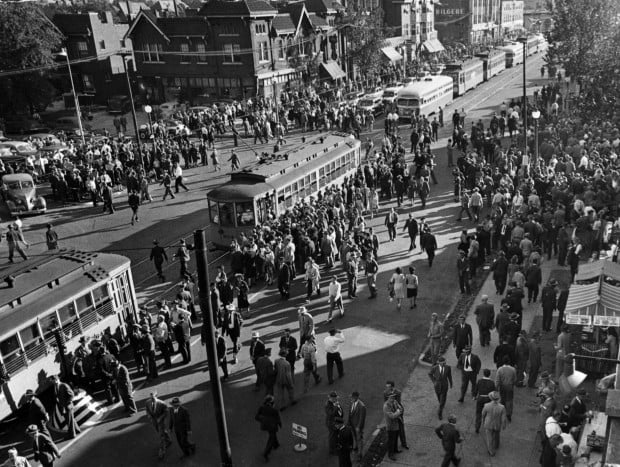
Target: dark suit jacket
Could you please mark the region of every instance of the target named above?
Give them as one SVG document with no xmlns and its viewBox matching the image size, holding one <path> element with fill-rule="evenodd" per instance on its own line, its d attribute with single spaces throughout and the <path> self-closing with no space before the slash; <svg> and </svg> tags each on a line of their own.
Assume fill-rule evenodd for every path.
<svg viewBox="0 0 620 467">
<path fill-rule="evenodd" d="M 174 326 L 174 334 L 177 342 L 182 343 L 189 341 L 191 337 L 191 332 L 189 324 L 186 320 L 182 320 L 178 324 Z"/>
<path fill-rule="evenodd" d="M 453 385 L 451 373 L 451 369 L 448 365 L 444 365 L 443 374 L 441 373 L 439 365 L 434 365 L 429 373 L 429 376 L 435 387 L 436 391 L 447 392 L 449 388 Z"/>
<path fill-rule="evenodd" d="M 224 337 L 220 335 L 217 339 L 216 342 L 217 354 L 218 360 L 220 360 L 226 357 L 227 350 L 226 341 Z"/>
<path fill-rule="evenodd" d="M 475 375 L 479 373 L 481 366 L 481 361 L 478 356 L 474 354 L 470 354 L 470 365 Z M 465 365 L 465 360 L 468 355 L 464 352 L 459 356 L 457 368 L 463 370 Z"/>
<path fill-rule="evenodd" d="M 169 416 L 169 428 L 174 431 L 178 433 L 186 433 L 191 430 L 191 426 L 190 417 L 188 410 L 183 407 L 179 407 L 177 412 L 175 414 L 175 408 L 171 406 Z"/>
<path fill-rule="evenodd" d="M 30 424 L 40 425 L 48 420 L 48 415 L 46 409 L 38 398 L 34 397 L 32 401 L 28 403 L 28 419 Z"/>
<path fill-rule="evenodd" d="M 476 320 L 478 324 L 481 329 L 492 329 L 494 324 L 495 317 L 494 306 L 488 303 L 482 303 L 476 307 L 475 312 L 476 316 Z"/>
<path fill-rule="evenodd" d="M 255 419 L 260 422 L 261 430 L 271 432 L 277 432 L 282 425 L 280 414 L 278 410 L 270 406 L 262 405 L 259 409 Z"/>
<path fill-rule="evenodd" d="M 475 389 L 475 396 L 482 397 L 488 396 L 488 394 L 496 390 L 495 384 L 493 380 L 481 378 L 477 381 Z M 486 397 L 487 403 L 490 399 Z"/>
<path fill-rule="evenodd" d="M 287 343 L 285 335 L 280 339 L 279 346 L 280 349 L 285 348 L 287 351 L 286 361 L 296 361 L 296 353 L 298 346 L 296 339 L 292 336 L 289 336 Z"/>
<path fill-rule="evenodd" d="M 259 339 L 254 340 L 253 339 L 250 345 L 250 355 L 253 362 L 254 363 L 255 363 L 257 359 L 265 354 L 265 346 L 263 342 Z"/>
<path fill-rule="evenodd" d="M 73 407 L 73 403 L 74 393 L 69 385 L 61 382 L 56 390 L 56 395 L 59 405 L 62 409 L 71 408 Z"/>
<path fill-rule="evenodd" d="M 360 429 L 358 430 L 363 430 L 365 425 L 366 412 L 366 408 L 364 404 L 361 400 L 358 400 L 354 411 L 352 406 L 349 411 L 348 424 L 355 428 Z"/>
<path fill-rule="evenodd" d="M 59 458 L 61 454 L 56 446 L 50 437 L 42 433 L 38 433 L 33 439 L 33 446 L 34 460 L 46 465 L 54 461 L 55 458 Z"/>
<path fill-rule="evenodd" d="M 460 433 L 453 424 L 448 423 L 444 423 L 435 429 L 435 432 L 440 439 L 442 440 L 442 444 L 446 452 L 454 452 L 456 448 L 456 444 L 461 442 L 462 440 Z"/>
<path fill-rule="evenodd" d="M 456 347 L 464 347 L 473 343 L 472 334 L 472 329 L 470 324 L 464 323 L 463 327 L 459 324 L 455 325 L 454 332 L 453 341 Z"/>
</svg>

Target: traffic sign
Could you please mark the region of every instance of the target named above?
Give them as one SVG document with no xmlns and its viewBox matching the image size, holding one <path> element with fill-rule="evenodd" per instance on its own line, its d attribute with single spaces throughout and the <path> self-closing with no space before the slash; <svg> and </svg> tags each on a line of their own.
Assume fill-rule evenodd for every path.
<svg viewBox="0 0 620 467">
<path fill-rule="evenodd" d="M 295 436 L 302 439 L 307 440 L 307 428 L 303 426 L 293 423 L 292 424 L 292 428 L 293 436 Z"/>
</svg>

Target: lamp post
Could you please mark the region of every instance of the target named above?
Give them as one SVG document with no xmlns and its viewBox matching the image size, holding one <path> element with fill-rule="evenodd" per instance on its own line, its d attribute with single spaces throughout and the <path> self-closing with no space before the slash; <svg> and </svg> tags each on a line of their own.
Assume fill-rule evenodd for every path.
<svg viewBox="0 0 620 467">
<path fill-rule="evenodd" d="M 528 156 L 527 135 L 527 117 L 528 113 L 527 108 L 526 81 L 526 60 L 527 36 L 521 36 L 516 40 L 521 43 L 523 47 L 523 81 L 522 85 L 523 89 L 522 106 L 523 122 L 524 152 L 524 156 Z"/>
<path fill-rule="evenodd" d="M 80 107 L 79 102 L 75 88 L 69 57 L 66 48 L 62 48 L 62 49 L 58 56 L 62 56 L 66 58 L 67 66 L 68 68 L 74 103 L 76 111 L 82 144 L 85 147 L 85 138 L 82 124 Z"/>
<path fill-rule="evenodd" d="M 125 58 L 128 56 L 132 56 L 130 52 L 122 48 L 118 53 L 122 59 L 124 72 L 125 73 L 130 101 L 133 123 L 137 143 L 138 153 L 139 151 L 141 165 L 145 168 L 144 159 L 139 134 L 136 114 L 133 93 Z"/>
<path fill-rule="evenodd" d="M 152 123 L 151 119 L 152 107 L 149 105 L 145 105 L 144 108 L 145 113 L 146 113 L 148 118 L 149 132 L 149 138 L 152 134 Z"/>
<path fill-rule="evenodd" d="M 539 155 L 538 136 L 538 121 L 541 115 L 541 112 L 537 109 L 536 109 L 532 111 L 532 117 L 534 121 L 535 127 L 535 155 L 534 162 L 535 162 L 534 166 L 537 167 L 539 163 L 538 159 Z"/>
</svg>

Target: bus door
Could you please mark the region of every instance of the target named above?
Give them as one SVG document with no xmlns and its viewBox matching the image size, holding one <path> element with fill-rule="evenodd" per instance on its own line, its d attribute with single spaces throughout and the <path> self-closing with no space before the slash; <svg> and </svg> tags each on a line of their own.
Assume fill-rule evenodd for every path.
<svg viewBox="0 0 620 467">
<path fill-rule="evenodd" d="M 111 289 L 115 308 L 117 311 L 122 310 L 122 320 L 118 320 L 122 330 L 125 321 L 126 323 L 128 315 L 136 316 L 136 312 L 133 301 L 133 297 L 129 280 L 127 276 L 127 272 L 125 271 L 111 281 L 110 282 Z"/>
</svg>

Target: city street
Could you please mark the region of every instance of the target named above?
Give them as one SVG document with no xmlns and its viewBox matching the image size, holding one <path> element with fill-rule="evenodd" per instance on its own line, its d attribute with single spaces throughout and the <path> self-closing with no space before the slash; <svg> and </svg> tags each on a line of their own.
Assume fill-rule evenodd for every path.
<svg viewBox="0 0 620 467">
<path fill-rule="evenodd" d="M 347 341 L 342 348 L 345 376 L 330 386 L 326 382 L 323 340 L 331 326 L 325 323 L 328 309 L 326 295 L 313 299 L 308 307 L 317 324 L 318 360 L 323 382 L 302 395 L 302 361 L 296 365 L 296 395 L 300 402 L 282 413 L 283 426 L 279 434 L 282 447 L 272 455 L 271 466 L 336 466 L 337 459 L 328 455 L 324 412 L 323 408 L 329 392 L 336 390 L 346 411 L 349 393 L 357 389 L 367 407 L 366 440 L 370 442 L 374 431 L 382 422 L 383 389 L 386 380 L 394 380 L 400 389 L 405 385 L 425 344 L 428 322 L 433 311 L 443 316 L 453 308 L 459 296 L 455 267 L 455 245 L 462 229 L 475 227 L 471 222 L 456 223 L 457 204 L 453 202 L 453 184 L 444 149 L 452 130 L 451 115 L 455 109 L 467 111 L 466 129 L 481 118 L 485 123 L 502 102 L 522 95 L 522 68 L 519 64 L 455 101 L 444 112 L 445 126 L 433 148 L 436 156 L 438 185 L 431 185 L 431 195 L 425 210 L 421 210 L 417 199 L 413 214 L 418 219 L 425 217 L 436 236 L 440 248 L 431 270 L 418 247 L 412 254 L 407 253 L 408 236 L 401 232 L 410 207 L 404 204 L 399 210 L 399 236 L 395 242 L 388 242 L 384 222 L 385 212 L 396 203 L 382 203 L 379 216 L 367 223 L 380 235 L 378 300 L 369 300 L 365 281 L 361 280 L 357 299 L 345 299 L 345 317 L 332 323 L 344 332 Z M 135 394 L 140 413 L 132 418 L 125 418 L 121 407 L 109 410 L 97 425 L 61 448 L 63 455 L 59 465 L 87 467 L 160 465 L 219 466 L 219 451 L 204 348 L 200 344 L 199 328 L 193 330 L 192 362 L 182 366 L 178 357 L 171 370 L 161 371 L 157 385 L 140 384 Z M 178 263 L 168 263 L 166 273 L 169 282 L 160 283 L 148 258 L 153 239 L 158 239 L 161 245 L 172 245 L 167 254 L 171 260 L 178 240 L 209 223 L 205 193 L 229 179 L 232 140 L 226 139 L 219 143 L 222 172 L 214 173 L 211 166 L 185 170 L 190 192 L 181 191 L 175 199 L 162 201 L 163 188 L 152 185 L 151 191 L 154 201 L 140 206 L 140 222 L 132 227 L 125 193 L 115 197 L 116 213 L 108 216 L 88 203 L 66 207 L 52 207 L 47 214 L 23 219 L 25 239 L 31 243 L 29 254 L 40 254 L 45 248 L 45 224 L 52 223 L 59 235 L 61 247 L 120 253 L 132 259 L 135 286 L 141 304 L 166 295 L 177 283 Z M 288 302 L 281 302 L 276 288 L 259 286 L 251 289 L 252 317 L 244 321 L 238 365 L 229 365 L 230 378 L 223 387 L 234 466 L 253 466 L 265 464 L 260 452 L 268 436 L 253 419 L 264 395 L 253 391 L 255 376 L 248 352 L 251 331 L 258 331 L 274 356 L 283 330 L 289 327 L 299 339 L 296 308 L 305 302 L 305 286 L 298 276 Z M 195 457 L 180 459 L 181 453 L 175 441 L 163 461 L 157 461 L 157 435 L 144 414 L 144 401 L 154 388 L 166 402 L 177 396 L 190 411 L 197 450 Z M 387 297 L 387 283 L 395 268 L 412 264 L 416 266 L 420 281 L 418 307 L 411 311 L 407 304 L 400 313 Z M 528 95 L 548 81 L 539 78 L 543 54 L 527 57 Z M 307 452 L 294 452 L 291 422 L 308 427 Z M 248 145 L 241 143 L 237 149 L 242 165 L 256 156 Z M 383 127 L 383 119 L 376 122 L 372 137 L 379 148 Z M 287 137 L 287 146 L 299 146 L 301 133 L 295 132 Z M 406 147 L 410 149 L 408 125 L 401 125 L 400 132 Z M 212 252 L 212 260 L 227 261 L 224 252 Z M 323 272 L 322 289 L 325 290 L 332 273 Z M 341 267 L 334 268 L 342 284 L 347 283 Z M 410 406 L 408 421 L 415 424 L 415 407 Z M 6 258 L 7 247 L 5 241 L 0 246 L 0 256 Z M 441 449 L 437 443 L 427 449 Z M 5 216 L 3 227 L 10 222 Z"/>
</svg>

